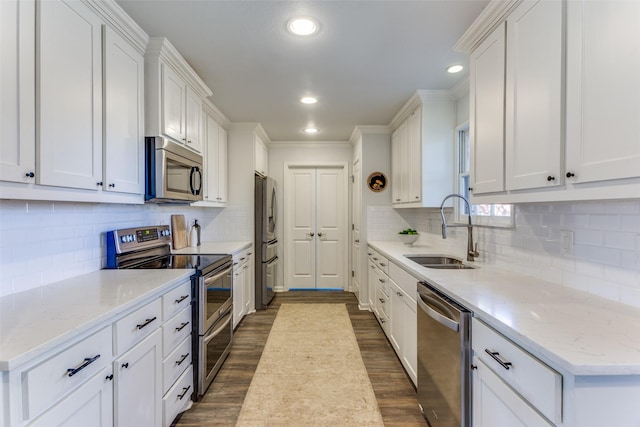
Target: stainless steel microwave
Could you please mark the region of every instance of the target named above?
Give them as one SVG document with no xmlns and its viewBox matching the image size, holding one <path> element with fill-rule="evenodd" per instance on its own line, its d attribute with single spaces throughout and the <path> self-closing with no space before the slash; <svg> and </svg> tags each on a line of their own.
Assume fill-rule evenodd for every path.
<svg viewBox="0 0 640 427">
<path fill-rule="evenodd" d="M 153 203 L 186 203 L 203 200 L 202 189 L 203 177 L 202 173 L 203 167 L 203 159 L 201 155 L 163 137 L 145 137 L 145 201 Z"/>
</svg>

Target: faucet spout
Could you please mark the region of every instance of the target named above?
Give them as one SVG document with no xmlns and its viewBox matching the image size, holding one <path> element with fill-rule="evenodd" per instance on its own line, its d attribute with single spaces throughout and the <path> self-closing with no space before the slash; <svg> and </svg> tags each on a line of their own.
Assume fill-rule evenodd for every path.
<svg viewBox="0 0 640 427">
<path fill-rule="evenodd" d="M 443 239 L 447 239 L 447 227 L 467 227 L 468 231 L 467 254 L 467 261 L 474 261 L 475 257 L 479 256 L 479 252 L 477 250 L 477 243 L 474 247 L 473 238 L 473 227 L 471 215 L 471 210 L 470 205 L 468 201 L 465 197 L 457 193 L 453 193 L 446 196 L 443 200 L 440 207 L 440 212 L 442 220 L 442 235 Z M 447 225 L 444 213 L 444 205 L 447 200 L 452 197 L 456 197 L 461 199 L 465 202 L 467 209 L 469 213 L 468 218 L 468 225 Z"/>
</svg>

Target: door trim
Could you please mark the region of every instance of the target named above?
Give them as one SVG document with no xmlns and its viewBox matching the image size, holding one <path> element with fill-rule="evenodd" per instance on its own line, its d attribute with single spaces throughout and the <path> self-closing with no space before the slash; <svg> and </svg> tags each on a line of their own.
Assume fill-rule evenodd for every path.
<svg viewBox="0 0 640 427">
<path fill-rule="evenodd" d="M 287 214 L 291 200 L 287 196 L 290 190 L 290 171 L 297 169 L 311 168 L 322 169 L 341 169 L 344 171 L 343 176 L 343 183 L 345 190 L 343 204 L 343 211 L 341 216 L 343 220 L 343 229 L 341 233 L 341 240 L 345 254 L 350 254 L 349 233 L 350 195 L 351 194 L 349 180 L 350 175 L 349 162 L 285 162 L 283 166 L 283 172 L 284 179 L 282 192 L 284 201 L 283 206 L 284 218 L 283 241 L 283 249 L 285 255 L 283 261 L 283 283 L 284 291 L 288 291 L 292 288 L 289 282 L 288 272 L 290 267 L 290 257 L 286 255 L 291 251 L 291 243 L 288 235 L 290 226 L 290 220 Z M 342 270 L 343 281 L 342 288 L 345 292 L 350 289 L 350 276 L 348 272 L 350 265 L 348 261 L 343 263 Z"/>
</svg>

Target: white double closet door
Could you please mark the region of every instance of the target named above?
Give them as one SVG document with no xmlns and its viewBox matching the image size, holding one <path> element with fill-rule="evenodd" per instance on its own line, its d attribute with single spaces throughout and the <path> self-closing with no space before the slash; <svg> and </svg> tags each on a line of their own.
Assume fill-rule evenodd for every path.
<svg viewBox="0 0 640 427">
<path fill-rule="evenodd" d="M 286 289 L 346 289 L 348 258 L 347 244 L 348 200 L 348 163 L 336 165 L 316 166 L 311 167 L 290 165 L 285 166 L 284 204 L 285 234 L 285 269 L 284 280 Z"/>
</svg>

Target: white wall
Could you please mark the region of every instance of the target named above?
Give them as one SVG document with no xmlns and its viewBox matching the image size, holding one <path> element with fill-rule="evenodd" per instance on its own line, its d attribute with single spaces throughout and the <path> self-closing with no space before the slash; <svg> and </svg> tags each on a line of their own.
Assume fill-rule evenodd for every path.
<svg viewBox="0 0 640 427">
<path fill-rule="evenodd" d="M 284 199 L 283 188 L 285 169 L 285 163 L 300 163 L 311 164 L 334 163 L 349 163 L 348 175 L 352 174 L 352 146 L 347 142 L 327 142 L 319 143 L 297 142 L 272 142 L 269 147 L 269 160 L 268 164 L 269 172 L 269 176 L 275 179 L 277 184 L 277 198 L 281 201 L 278 205 L 278 218 L 284 218 Z M 277 237 L 280 243 L 278 251 L 278 256 L 284 260 L 284 223 L 281 219 L 277 232 Z M 282 263 L 278 273 L 278 284 L 284 284 L 284 267 Z"/>
<path fill-rule="evenodd" d="M 516 206 L 516 226 L 510 229 L 474 227 L 474 239 L 479 243 L 480 259 L 498 266 L 633 306 L 640 307 L 640 200 L 621 201 L 521 204 Z M 369 240 L 396 240 L 396 232 L 409 226 L 423 233 L 420 239 L 441 239 L 440 230 L 441 221 L 438 209 L 393 209 L 389 207 L 374 207 L 369 210 Z M 466 251 L 467 229 L 449 229 L 449 239 L 453 253 L 464 258 Z M 572 255 L 562 255 L 559 230 L 572 230 L 576 239 Z"/>
<path fill-rule="evenodd" d="M 151 205 L 124 205 L 2 200 L 0 204 L 0 297 L 100 269 L 106 265 L 106 252 L 105 233 L 111 230 L 138 226 L 170 224 L 170 214 L 184 214 L 189 227 L 196 218 L 202 226 L 202 239 L 206 241 L 252 241 L 253 211 L 242 207 L 214 208 L 201 208 Z"/>
</svg>

